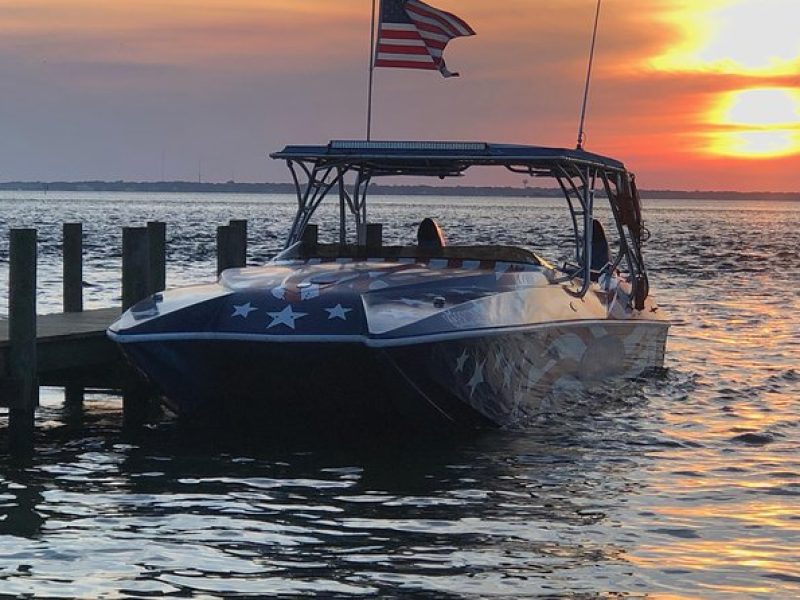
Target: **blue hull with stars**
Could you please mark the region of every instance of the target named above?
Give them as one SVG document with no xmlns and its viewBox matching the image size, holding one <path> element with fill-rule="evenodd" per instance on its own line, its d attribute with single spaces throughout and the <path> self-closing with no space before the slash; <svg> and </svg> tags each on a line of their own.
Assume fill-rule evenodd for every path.
<svg viewBox="0 0 800 600">
<path fill-rule="evenodd" d="M 590 293 L 579 299 L 568 293 L 581 282 L 565 282 L 563 274 L 533 255 L 516 254 L 514 260 L 416 257 L 302 258 L 273 261 L 264 267 L 226 270 L 217 283 L 159 293 L 137 304 L 110 327 L 109 334 L 182 415 L 197 416 L 225 413 L 263 414 L 267 423 L 305 423 L 396 424 L 402 419 L 413 424 L 514 425 L 553 409 L 564 394 L 588 389 L 609 377 L 629 377 L 662 366 L 668 325 L 649 298 L 643 310 L 633 310 L 626 282 L 613 276 L 591 284 Z"/>
</svg>

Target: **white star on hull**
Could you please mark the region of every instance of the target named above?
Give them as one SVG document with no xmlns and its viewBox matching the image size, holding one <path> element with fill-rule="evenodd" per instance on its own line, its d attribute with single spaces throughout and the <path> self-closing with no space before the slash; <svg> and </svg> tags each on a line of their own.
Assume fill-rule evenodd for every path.
<svg viewBox="0 0 800 600">
<path fill-rule="evenodd" d="M 254 308 L 250 302 L 240 305 L 233 305 L 234 311 L 230 318 L 241 317 L 247 319 L 250 313 L 259 310 L 256 308 Z"/>
<path fill-rule="evenodd" d="M 478 362 L 476 357 L 476 363 L 475 370 L 471 378 L 468 383 L 468 387 L 470 388 L 470 398 L 473 396 L 477 388 L 480 384 L 485 382 L 483 371 L 486 360 Z"/>
<path fill-rule="evenodd" d="M 327 308 L 323 309 L 328 312 L 329 315 L 328 320 L 335 319 L 339 319 L 347 321 L 347 313 L 351 312 L 353 309 L 344 307 L 340 304 L 338 304 L 334 307 Z"/>
<path fill-rule="evenodd" d="M 468 359 L 468 354 L 466 348 L 465 348 L 462 353 L 457 359 L 456 367 L 455 372 L 463 372 L 466 363 Z"/>
<path fill-rule="evenodd" d="M 284 325 L 294 330 L 295 328 L 295 321 L 308 315 L 308 313 L 294 312 L 291 305 L 287 305 L 281 312 L 269 312 L 267 313 L 272 320 L 268 325 L 267 329 L 282 325 Z"/>
</svg>

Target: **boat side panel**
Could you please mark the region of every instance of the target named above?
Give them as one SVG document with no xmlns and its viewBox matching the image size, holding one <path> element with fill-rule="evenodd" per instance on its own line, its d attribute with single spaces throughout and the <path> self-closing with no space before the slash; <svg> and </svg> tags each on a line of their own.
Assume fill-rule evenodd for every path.
<svg viewBox="0 0 800 600">
<path fill-rule="evenodd" d="M 396 419 L 423 424 L 514 425 L 548 410 L 551 400 L 591 388 L 597 381 L 635 376 L 663 365 L 667 325 L 659 322 L 642 323 L 609 321 L 555 325 L 549 328 L 497 336 L 465 339 L 383 349 L 368 348 L 361 344 L 277 344 L 216 340 L 138 342 L 121 346 L 134 363 L 144 370 L 165 395 L 175 401 L 183 414 L 248 413 L 266 416 L 267 422 L 324 423 L 382 423 L 391 428 Z"/>
<path fill-rule="evenodd" d="M 412 371 L 427 363 L 428 374 L 442 389 L 446 389 L 491 421 L 500 425 L 510 425 L 521 422 L 547 411 L 550 404 L 561 396 L 579 393 L 604 380 L 635 377 L 650 369 L 662 368 L 668 327 L 666 323 L 607 322 L 591 324 L 556 325 L 550 328 L 509 335 L 435 343 L 424 347 L 426 356 L 412 356 L 413 349 L 394 349 L 398 363 L 412 365 Z"/>
<path fill-rule="evenodd" d="M 207 421 L 235 415 L 245 415 L 263 424 L 265 428 L 284 426 L 317 428 L 366 426 L 391 429 L 403 422 L 432 427 L 486 424 L 485 419 L 454 396 L 438 390 L 436 394 L 420 393 L 420 386 L 427 386 L 426 382 L 407 377 L 388 359 L 385 351 L 369 349 L 358 343 L 295 345 L 234 342 L 220 340 L 178 341 L 125 343 L 122 348 L 129 360 L 141 369 L 180 415 L 191 420 Z"/>
</svg>

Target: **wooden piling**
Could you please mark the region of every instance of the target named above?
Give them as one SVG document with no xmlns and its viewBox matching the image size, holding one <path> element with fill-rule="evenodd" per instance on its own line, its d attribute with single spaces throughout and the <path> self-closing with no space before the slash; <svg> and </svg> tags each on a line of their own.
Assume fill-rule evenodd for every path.
<svg viewBox="0 0 800 600">
<path fill-rule="evenodd" d="M 125 227 L 123 232 L 122 298 L 124 311 L 148 296 L 151 284 L 148 228 L 144 227 Z M 123 386 L 123 423 L 128 427 L 135 427 L 145 422 L 146 418 L 148 399 L 145 386 L 138 374 L 131 370 Z"/>
<path fill-rule="evenodd" d="M 66 382 L 64 388 L 64 400 L 62 414 L 63 417 L 70 426 L 81 426 L 84 421 L 84 401 L 85 389 L 82 384 L 71 382 Z"/>
<path fill-rule="evenodd" d="M 35 408 L 38 404 L 36 334 L 37 231 L 33 229 L 12 229 L 10 233 L 9 304 L 9 341 L 11 350 L 8 361 L 8 376 L 11 381 L 11 396 L 9 404 L 9 448 L 12 454 L 20 455 L 29 454 L 33 449 Z"/>
<path fill-rule="evenodd" d="M 147 228 L 143 227 L 124 227 L 123 231 L 122 282 L 122 309 L 126 310 L 147 296 L 149 283 L 149 254 Z"/>
<path fill-rule="evenodd" d="M 366 229 L 365 234 L 365 244 L 369 250 L 379 250 L 382 245 L 382 223 L 367 223 L 365 226 Z"/>
<path fill-rule="evenodd" d="M 231 255 L 231 241 L 232 231 L 230 226 L 218 226 L 216 238 L 217 248 L 217 274 L 218 276 L 225 270 L 233 266 L 233 261 Z"/>
<path fill-rule="evenodd" d="M 85 390 L 83 386 L 77 383 L 71 382 L 65 385 L 64 390 L 64 404 L 69 407 L 74 407 L 76 408 L 82 406 L 84 400 Z"/>
<path fill-rule="evenodd" d="M 124 382 L 123 387 L 123 427 L 129 430 L 138 428 L 147 422 L 150 402 L 150 389 L 148 385 L 138 373 L 131 371 Z"/>
<path fill-rule="evenodd" d="M 83 232 L 82 223 L 64 223 L 62 227 L 63 293 L 63 309 L 65 313 L 78 313 L 83 312 Z M 67 407 L 74 408 L 81 408 L 83 404 L 84 388 L 80 384 L 70 383 L 65 387 L 64 402 Z"/>
<path fill-rule="evenodd" d="M 382 224 L 378 223 L 364 223 L 359 226 L 358 233 L 358 244 L 361 248 L 361 253 L 366 252 L 368 255 L 371 251 L 375 251 L 379 250 L 382 244 Z"/>
<path fill-rule="evenodd" d="M 62 257 L 63 263 L 62 267 L 63 279 L 63 309 L 65 313 L 83 312 L 83 232 L 81 223 L 64 223 L 62 229 Z"/>
<path fill-rule="evenodd" d="M 312 255 L 316 252 L 319 238 L 319 228 L 317 224 L 307 224 L 302 234 L 301 241 L 303 242 L 305 251 L 307 255 Z"/>
<path fill-rule="evenodd" d="M 247 220 L 230 220 L 229 226 L 231 230 L 231 235 L 229 240 L 230 248 L 230 255 L 233 262 L 231 266 L 238 267 L 245 267 L 247 262 Z"/>
<path fill-rule="evenodd" d="M 166 286 L 166 223 L 155 221 L 149 221 L 147 226 L 149 261 L 148 294 L 153 294 L 157 292 L 165 290 Z"/>
</svg>

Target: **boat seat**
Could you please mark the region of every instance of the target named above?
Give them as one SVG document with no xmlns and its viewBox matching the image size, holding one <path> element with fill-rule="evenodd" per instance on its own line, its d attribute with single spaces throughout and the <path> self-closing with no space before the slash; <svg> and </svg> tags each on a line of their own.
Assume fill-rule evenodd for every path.
<svg viewBox="0 0 800 600">
<path fill-rule="evenodd" d="M 443 233 L 439 225 L 432 218 L 424 218 L 418 226 L 417 235 L 417 244 L 420 248 L 441 250 L 446 245 Z"/>
<path fill-rule="evenodd" d="M 604 229 L 601 223 L 597 219 L 593 219 L 592 224 L 592 244 L 591 269 L 591 280 L 598 281 L 601 271 L 610 263 L 610 249 Z"/>
</svg>

